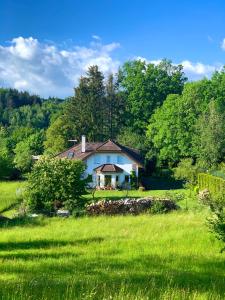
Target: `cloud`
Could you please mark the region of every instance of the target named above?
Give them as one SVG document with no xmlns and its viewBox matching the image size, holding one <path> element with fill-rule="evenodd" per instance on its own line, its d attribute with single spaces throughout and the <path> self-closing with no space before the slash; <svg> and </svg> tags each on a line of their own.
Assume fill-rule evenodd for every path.
<svg viewBox="0 0 225 300">
<path fill-rule="evenodd" d="M 92 38 L 96 40 L 101 40 L 101 37 L 97 35 L 92 35 Z"/>
<path fill-rule="evenodd" d="M 189 78 L 193 80 L 195 80 L 205 77 L 209 78 L 212 74 L 214 72 L 217 70 L 219 70 L 222 68 L 222 64 L 214 64 L 212 65 L 200 63 L 201 62 L 194 63 L 188 60 L 185 60 L 180 63 L 183 65 L 184 71 Z"/>
<path fill-rule="evenodd" d="M 200 62 L 192 62 L 189 60 L 184 60 L 179 63 L 173 64 L 176 65 L 180 64 L 183 66 L 183 70 L 190 81 L 191 80 L 198 80 L 204 78 L 202 77 L 206 77 L 209 78 L 212 74 L 214 72 L 217 70 L 221 70 L 223 66 L 222 63 L 218 63 L 210 65 L 208 64 L 204 64 Z M 140 57 L 136 57 L 136 59 L 157 65 L 162 61 L 162 59 L 154 60 L 149 60 L 139 56 Z"/>
<path fill-rule="evenodd" d="M 225 38 L 224 38 L 221 44 L 221 49 L 225 51 Z"/>
<path fill-rule="evenodd" d="M 90 65 L 97 64 L 103 73 L 117 72 L 120 62 L 113 58 L 113 51 L 120 47 L 119 43 L 102 44 L 99 39 L 94 38 L 99 41 L 91 43 L 88 47 L 73 46 L 72 48 L 63 47 L 63 49 L 49 42 L 42 43 L 33 37 L 26 38 L 22 37 L 17 37 L 12 40 L 9 46 L 0 45 L 0 86 L 11 87 L 21 90 L 27 90 L 33 93 L 38 94 L 44 97 L 53 96 L 64 97 L 73 94 L 73 87 L 77 84 L 79 79 L 87 70 Z"/>
</svg>

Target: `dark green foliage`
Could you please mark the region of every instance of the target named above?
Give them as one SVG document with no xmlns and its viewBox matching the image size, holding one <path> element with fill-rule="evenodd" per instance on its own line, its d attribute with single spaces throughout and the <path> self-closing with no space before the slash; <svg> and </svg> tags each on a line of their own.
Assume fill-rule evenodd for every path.
<svg viewBox="0 0 225 300">
<path fill-rule="evenodd" d="M 160 162 L 167 161 L 165 162 L 173 164 L 186 157 L 190 157 L 194 158 L 196 154 L 196 150 L 194 147 L 194 140 L 196 135 L 199 136 L 199 132 L 196 126 L 197 121 L 202 112 L 206 109 L 209 102 L 209 97 L 207 92 L 209 81 L 203 79 L 202 81 L 186 84 L 182 95 L 169 95 L 161 107 L 156 110 L 150 121 L 147 131 L 147 139 L 149 151 L 147 156 L 151 158 L 156 156 Z"/>
<path fill-rule="evenodd" d="M 166 212 L 166 211 L 165 207 L 162 202 L 158 200 L 159 201 L 154 201 L 152 205 L 149 210 L 149 213 L 152 214 L 161 214 Z"/>
<path fill-rule="evenodd" d="M 54 211 L 54 203 L 59 202 L 65 207 L 71 210 L 83 207 L 85 203 L 81 196 L 85 193 L 85 189 L 87 182 L 87 180 L 81 178 L 85 168 L 84 164 L 80 161 L 61 159 L 55 159 L 43 158 L 35 164 L 29 176 L 26 195 L 26 200 L 31 210 L 32 211 L 49 213 Z"/>
<path fill-rule="evenodd" d="M 137 60 L 135 61 L 130 61 L 125 63 L 119 72 L 119 78 L 120 84 L 125 95 L 127 104 L 126 107 L 128 117 L 127 120 L 127 126 L 131 128 L 136 132 L 140 134 L 144 134 L 148 122 L 155 109 L 161 105 L 169 94 L 181 94 L 186 79 L 182 70 L 182 66 L 173 66 L 171 62 L 167 60 L 163 60 L 159 65 L 149 64 L 143 61 Z"/>
<path fill-rule="evenodd" d="M 136 174 L 134 170 L 132 170 L 130 176 L 130 184 L 132 189 L 137 189 L 138 185 L 138 176 L 137 178 Z"/>
<path fill-rule="evenodd" d="M 28 93 L 10 89 L 0 89 L 0 177 L 5 179 L 10 178 L 17 178 L 22 173 L 28 172 L 30 170 L 32 163 L 32 155 L 42 154 L 44 150 L 43 144 L 45 137 L 45 131 L 49 126 L 50 122 L 52 121 L 62 112 L 64 103 L 60 99 L 50 98 L 47 100 L 42 99 L 39 97 Z"/>
<path fill-rule="evenodd" d="M 69 141 L 67 141 L 73 137 L 73 133 L 72 126 L 70 126 L 66 120 L 65 116 L 61 115 L 50 125 L 46 132 L 46 139 L 44 143 L 45 151 L 46 154 L 51 155 L 55 155 L 60 152 L 68 148 L 69 146 Z"/>
<path fill-rule="evenodd" d="M 212 195 L 216 195 L 216 194 L 224 192 L 225 194 L 225 180 L 221 178 L 208 174 L 203 173 L 199 173 L 198 176 L 198 181 L 199 189 L 201 190 L 208 189 Z"/>
<path fill-rule="evenodd" d="M 66 124 L 72 128 L 73 136 L 79 140 L 82 134 L 86 135 L 89 141 L 103 141 L 110 138 L 115 138 L 120 130 L 123 123 L 125 110 L 124 104 L 124 100 L 121 94 L 118 90 L 117 80 L 114 79 L 113 75 L 110 75 L 105 85 L 104 78 L 103 73 L 100 72 L 97 66 L 91 66 L 89 69 L 85 77 L 81 77 L 79 84 L 75 89 L 75 94 L 68 103 L 65 115 Z"/>
<path fill-rule="evenodd" d="M 198 130 L 198 135 L 195 136 L 195 144 L 197 156 L 199 161 L 206 167 L 211 168 L 216 165 L 224 158 L 225 152 L 225 115 L 223 111 L 221 114 L 220 108 L 217 101 L 211 101 L 208 106 L 207 110 L 202 114 L 197 123 L 196 126 Z"/>
<path fill-rule="evenodd" d="M 141 134 L 136 133 L 131 129 L 133 128 L 125 127 L 120 131 L 120 133 L 117 137 L 117 141 L 123 145 L 136 149 L 143 150 L 145 149 L 145 145 L 143 142 L 143 136 L 139 135 Z"/>
<path fill-rule="evenodd" d="M 193 185 L 194 187 L 197 183 L 199 168 L 196 164 L 194 164 L 192 159 L 191 158 L 188 158 L 181 160 L 176 168 L 173 169 L 174 173 L 174 176 L 176 179 L 185 181 L 185 183 L 193 187 Z"/>
<path fill-rule="evenodd" d="M 215 235 L 217 239 L 222 241 L 224 246 L 221 250 L 221 252 L 225 251 L 225 190 L 215 193 L 210 193 L 210 196 L 207 203 L 210 207 L 212 212 L 212 217 L 208 218 L 208 224 L 210 229 Z"/>
<path fill-rule="evenodd" d="M 66 111 L 66 117 L 68 121 L 73 127 L 74 135 L 76 138 L 80 138 L 81 133 L 87 136 L 88 140 L 93 141 L 100 141 L 104 140 L 103 130 L 104 118 L 103 110 L 104 102 L 104 89 L 103 74 L 99 70 L 97 66 L 89 67 L 86 77 L 81 77 L 78 87 L 75 88 L 75 94 L 68 103 L 68 107 Z"/>
</svg>

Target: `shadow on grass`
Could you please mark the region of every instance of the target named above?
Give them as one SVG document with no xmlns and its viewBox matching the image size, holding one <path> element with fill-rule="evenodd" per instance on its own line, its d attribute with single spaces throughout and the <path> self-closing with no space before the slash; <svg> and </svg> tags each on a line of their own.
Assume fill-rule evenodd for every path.
<svg viewBox="0 0 225 300">
<path fill-rule="evenodd" d="M 34 218 L 26 217 L 20 218 L 16 217 L 11 219 L 9 218 L 0 219 L 0 228 L 8 228 L 18 226 L 24 227 L 29 226 L 44 226 L 45 224 L 45 223 L 44 219 L 40 218 Z"/>
<path fill-rule="evenodd" d="M 39 262 L 36 266 L 28 264 L 23 271 L 19 265 L 11 266 L 5 269 L 4 265 L 0 265 L 0 272 L 5 274 L 7 273 L 20 273 L 20 277 L 23 278 L 25 285 L 31 282 L 35 279 L 35 285 L 30 293 L 37 293 L 46 286 L 52 295 L 56 292 L 62 296 L 70 286 L 71 299 L 77 299 L 76 295 L 90 292 L 97 289 L 96 298 L 94 294 L 92 299 L 102 299 L 108 295 L 117 296 L 118 290 L 123 289 L 128 291 L 133 296 L 139 292 L 154 299 L 159 299 L 166 289 L 173 290 L 179 290 L 188 294 L 196 292 L 202 294 L 209 293 L 205 296 L 211 299 L 224 299 L 225 291 L 225 279 L 224 275 L 225 265 L 224 260 L 216 261 L 198 256 L 194 258 L 190 256 L 165 257 L 163 258 L 156 255 L 146 255 L 124 261 L 109 255 L 85 258 L 84 255 L 71 257 L 71 253 L 64 253 L 64 257 L 68 256 L 68 260 L 64 263 L 59 264 L 55 261 L 47 265 L 43 261 L 43 267 Z M 214 298 L 209 297 L 213 292 Z M 0 285 L 1 291 L 5 289 Z M 47 269 L 52 271 L 47 274 Z"/>
<path fill-rule="evenodd" d="M 27 241 L 7 242 L 0 242 L 0 251 L 6 251 L 11 250 L 9 251 L 24 249 L 36 249 L 60 247 L 71 246 L 87 245 L 93 243 L 100 243 L 104 241 L 105 240 L 101 237 L 92 237 L 94 238 L 80 239 L 74 241 L 52 240 L 39 240 Z"/>
</svg>

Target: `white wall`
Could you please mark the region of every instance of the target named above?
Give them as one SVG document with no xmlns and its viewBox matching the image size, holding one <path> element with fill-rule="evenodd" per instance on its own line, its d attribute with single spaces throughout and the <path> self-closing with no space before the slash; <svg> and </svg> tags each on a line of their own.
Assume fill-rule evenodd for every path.
<svg viewBox="0 0 225 300">
<path fill-rule="evenodd" d="M 132 170 L 132 165 L 136 163 L 127 156 L 123 154 L 109 153 L 96 153 L 98 154 L 94 154 L 87 158 L 86 163 L 87 167 L 86 172 L 91 175 L 93 174 L 93 169 L 94 169 L 103 164 L 108 164 L 106 163 L 114 164 L 118 166 L 122 169 L 124 170 L 124 175 L 130 175 L 130 174 Z M 110 162 L 107 161 L 107 156 L 110 156 Z M 121 160 L 118 164 L 118 156 L 120 156 Z"/>
</svg>

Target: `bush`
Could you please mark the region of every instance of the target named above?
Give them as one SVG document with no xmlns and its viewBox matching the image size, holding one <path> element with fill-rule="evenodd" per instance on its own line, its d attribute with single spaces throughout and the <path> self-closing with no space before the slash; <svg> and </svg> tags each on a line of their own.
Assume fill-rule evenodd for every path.
<svg viewBox="0 0 225 300">
<path fill-rule="evenodd" d="M 225 243 L 225 195 L 222 191 L 222 193 L 219 193 L 211 197 L 210 198 L 209 204 L 211 209 L 213 213 L 212 217 L 208 219 L 208 224 L 211 230 L 215 235 L 217 239 L 223 241 L 221 242 Z M 221 252 L 225 250 L 225 248 L 224 246 L 221 250 Z"/>
<path fill-rule="evenodd" d="M 49 213 L 54 212 L 58 205 L 62 206 L 71 211 L 74 209 L 83 208 L 84 206 L 84 201 L 81 196 L 85 193 L 85 188 L 87 184 L 87 179 L 81 179 L 83 173 L 85 169 L 85 167 L 82 161 L 75 160 L 43 158 L 36 163 L 28 177 L 28 183 L 25 198 L 30 210 L 36 212 Z"/>
<path fill-rule="evenodd" d="M 131 171 L 130 180 L 131 188 L 133 189 L 137 189 L 138 185 L 138 179 L 134 170 Z"/>
<path fill-rule="evenodd" d="M 149 213 L 154 214 L 161 214 L 166 212 L 165 206 L 164 206 L 162 202 L 158 200 L 159 201 L 156 201 L 154 202 L 149 210 Z"/>
<path fill-rule="evenodd" d="M 196 185 L 198 176 L 199 168 L 198 166 L 193 164 L 193 160 L 190 158 L 186 158 L 182 160 L 181 160 L 177 167 L 173 169 L 175 179 L 182 180 L 184 180 L 189 187 L 192 187 Z"/>
</svg>

